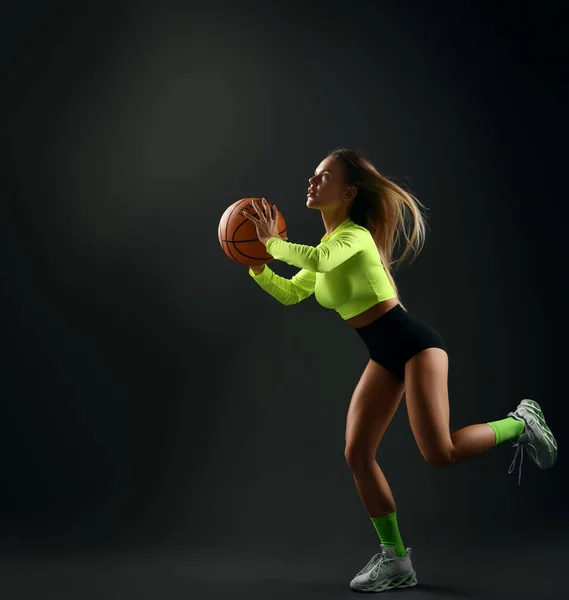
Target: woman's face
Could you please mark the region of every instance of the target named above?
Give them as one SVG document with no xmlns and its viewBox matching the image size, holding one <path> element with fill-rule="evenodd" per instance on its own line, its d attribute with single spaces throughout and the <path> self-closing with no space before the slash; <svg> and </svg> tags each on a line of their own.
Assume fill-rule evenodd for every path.
<svg viewBox="0 0 569 600">
<path fill-rule="evenodd" d="M 344 176 L 342 166 L 335 158 L 326 158 L 317 167 L 314 174 L 309 180 L 310 187 L 307 192 L 314 191 L 314 195 L 307 195 L 307 207 L 332 209 L 337 208 L 351 200 L 353 192 L 356 188 L 343 184 Z"/>
</svg>

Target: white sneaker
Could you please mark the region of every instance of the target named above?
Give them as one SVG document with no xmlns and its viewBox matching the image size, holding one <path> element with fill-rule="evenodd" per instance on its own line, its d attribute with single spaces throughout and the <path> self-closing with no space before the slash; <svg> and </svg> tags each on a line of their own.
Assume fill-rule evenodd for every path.
<svg viewBox="0 0 569 600">
<path fill-rule="evenodd" d="M 374 555 L 367 564 L 354 578 L 350 583 L 350 588 L 353 590 L 369 592 L 380 592 L 388 589 L 410 587 L 417 585 L 418 581 L 410 560 L 411 548 L 406 548 L 406 556 L 402 557 L 397 556 L 395 549 L 381 544 L 382 551 Z"/>
<path fill-rule="evenodd" d="M 511 416 L 525 423 L 525 431 L 512 445 L 517 448 L 512 461 L 508 470 L 509 474 L 513 471 L 518 452 L 521 453 L 519 465 L 518 486 L 521 482 L 521 471 L 524 449 L 526 449 L 534 463 L 541 469 L 550 469 L 557 460 L 557 442 L 546 422 L 540 405 L 536 401 L 524 398 L 513 412 L 509 412 L 507 416 Z"/>
</svg>

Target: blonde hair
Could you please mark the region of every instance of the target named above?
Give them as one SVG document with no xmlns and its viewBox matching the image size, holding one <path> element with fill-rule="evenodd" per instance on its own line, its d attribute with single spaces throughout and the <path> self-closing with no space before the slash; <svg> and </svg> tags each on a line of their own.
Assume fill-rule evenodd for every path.
<svg viewBox="0 0 569 600">
<path fill-rule="evenodd" d="M 344 168 L 345 184 L 357 187 L 357 194 L 352 202 L 348 216 L 357 224 L 363 226 L 369 230 L 376 243 L 385 271 L 404 310 L 407 310 L 402 303 L 392 272 L 397 270 L 412 250 L 417 257 L 424 245 L 427 225 L 426 216 L 421 212 L 421 208 L 428 210 L 415 196 L 378 172 L 371 162 L 358 151 L 344 148 L 336 148 L 327 156 L 339 161 Z M 400 242 L 402 237 L 405 239 L 405 247 L 399 258 L 393 260 L 395 246 Z M 407 222 L 409 213 L 412 218 L 412 223 Z"/>
</svg>

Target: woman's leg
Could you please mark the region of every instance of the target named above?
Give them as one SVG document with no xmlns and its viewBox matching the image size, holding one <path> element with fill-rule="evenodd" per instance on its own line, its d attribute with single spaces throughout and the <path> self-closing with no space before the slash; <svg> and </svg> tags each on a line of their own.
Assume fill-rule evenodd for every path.
<svg viewBox="0 0 569 600">
<path fill-rule="evenodd" d="M 359 495 L 382 541 L 405 553 L 398 531 L 395 512 L 395 502 L 389 485 L 375 458 L 378 446 L 401 400 L 404 390 L 404 383 L 377 362 L 370 360 L 363 373 L 353 393 L 347 416 L 345 457 L 351 469 Z"/>
<path fill-rule="evenodd" d="M 448 354 L 440 348 L 429 348 L 419 353 L 407 362 L 405 368 L 406 403 L 412 430 L 420 451 L 427 462 L 437 466 L 445 466 L 454 464 L 480 454 L 496 445 L 497 439 L 494 428 L 485 423 L 471 425 L 460 429 L 451 434 L 449 429 L 448 366 Z M 512 424 L 496 422 L 505 433 L 502 440 L 515 438 L 523 433 L 523 423 L 510 419 Z"/>
</svg>

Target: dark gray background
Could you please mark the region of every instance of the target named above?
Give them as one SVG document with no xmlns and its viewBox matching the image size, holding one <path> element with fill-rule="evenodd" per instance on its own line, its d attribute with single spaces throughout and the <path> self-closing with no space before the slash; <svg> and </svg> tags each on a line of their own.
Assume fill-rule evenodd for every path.
<svg viewBox="0 0 569 600">
<path fill-rule="evenodd" d="M 325 231 L 319 212 L 305 208 L 307 180 L 328 151 L 338 146 L 358 148 L 387 176 L 408 187 L 428 208 L 428 241 L 417 260 L 394 273 L 407 309 L 439 330 L 450 350 L 451 429 L 502 418 L 525 396 L 539 401 L 560 445 L 555 468 L 541 472 L 526 457 L 521 483 L 506 473 L 514 452 L 509 443 L 448 470 L 427 465 L 417 450 L 402 403 L 379 449 L 378 459 L 393 489 L 404 543 L 412 547 L 418 576 L 435 584 L 448 575 L 444 555 L 482 588 L 490 570 L 497 582 L 525 581 L 532 558 L 541 556 L 550 582 L 568 519 L 567 469 L 566 220 L 567 51 L 565 22 L 552 3 L 458 2 L 130 2 L 2 3 L 3 141 L 0 258 L 2 262 L 2 486 L 0 515 L 5 587 L 33 598 L 28 568 L 59 598 L 87 584 L 84 597 L 187 597 L 197 590 L 191 578 L 270 574 L 304 573 L 316 588 L 278 588 L 308 596 L 350 593 L 347 584 L 379 546 L 343 455 L 345 419 L 350 398 L 368 358 L 360 338 L 339 316 L 311 299 L 287 308 L 261 290 L 242 267 L 225 256 L 216 237 L 223 210 L 242 196 L 264 196 L 285 214 L 290 241 L 316 245 Z M 106 566 L 132 556 L 131 570 L 89 572 L 93 551 Z M 165 566 L 154 591 L 146 561 Z M 289 278 L 298 268 L 273 260 L 270 268 Z M 43 562 L 46 557 L 73 557 L 75 568 Z"/>
</svg>

